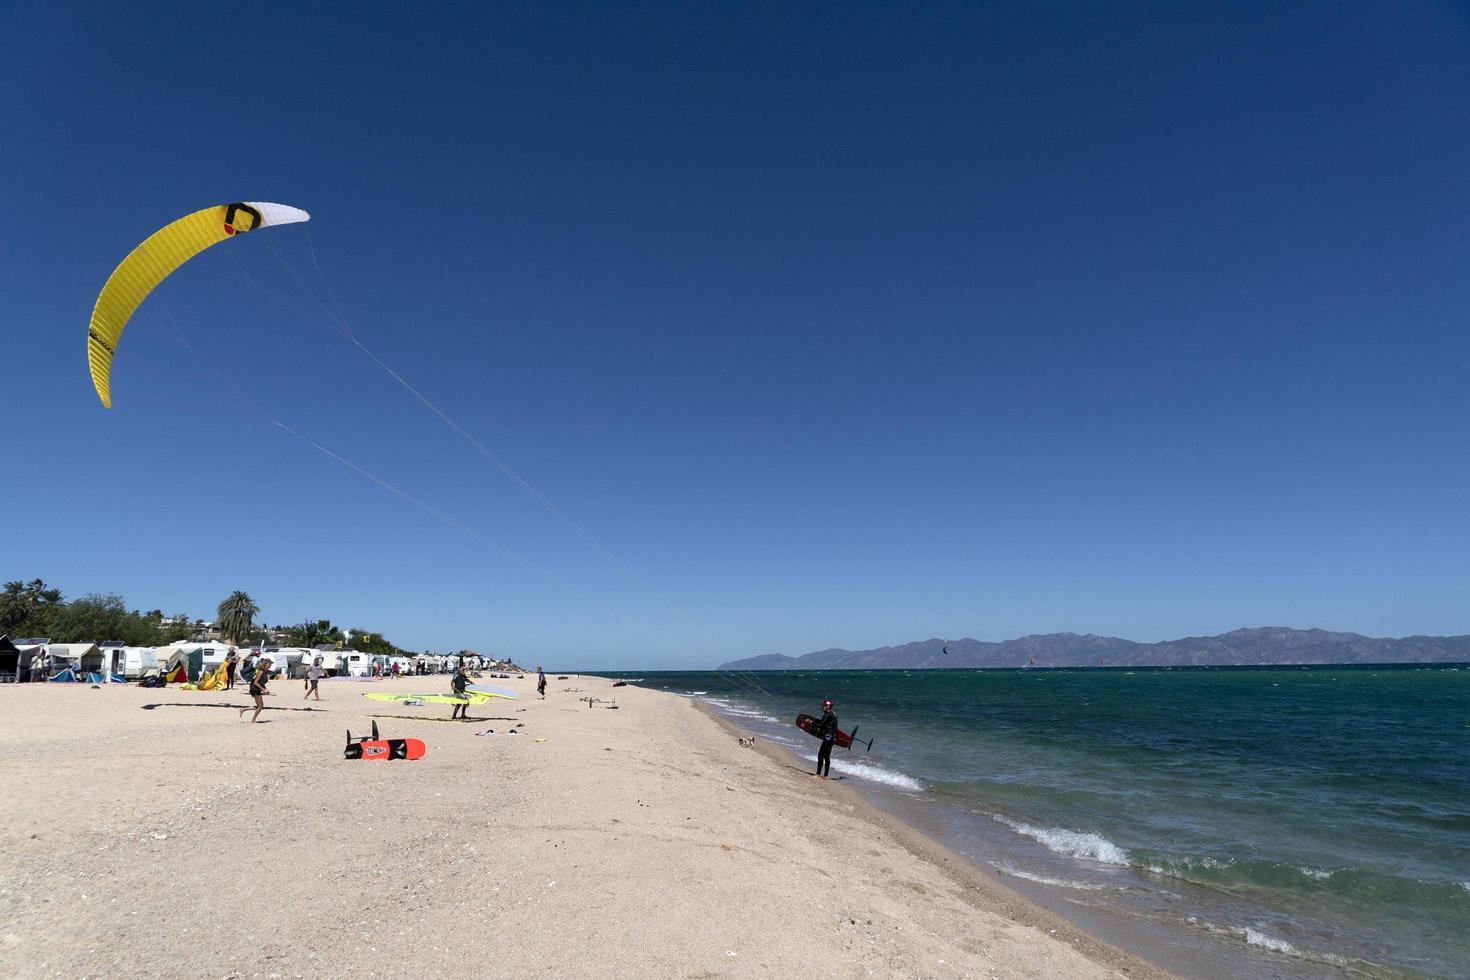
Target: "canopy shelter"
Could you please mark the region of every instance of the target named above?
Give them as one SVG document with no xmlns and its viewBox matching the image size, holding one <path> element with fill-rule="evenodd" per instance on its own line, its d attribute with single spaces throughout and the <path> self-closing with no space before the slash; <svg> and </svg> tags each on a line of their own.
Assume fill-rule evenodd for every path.
<svg viewBox="0 0 1470 980">
<path fill-rule="evenodd" d="M 18 638 L 14 642 L 19 652 L 18 672 L 26 682 L 46 680 L 46 651 L 50 640 L 42 638 Z"/>
<path fill-rule="evenodd" d="M 0 635 L 0 683 L 16 683 L 20 678 L 21 673 L 20 664 L 21 655 L 19 649 L 10 639 L 8 635 Z"/>
<path fill-rule="evenodd" d="M 70 661 L 80 675 L 100 671 L 102 664 L 102 655 L 99 647 L 92 643 L 51 643 L 47 651 L 54 665 L 58 661 Z"/>
</svg>

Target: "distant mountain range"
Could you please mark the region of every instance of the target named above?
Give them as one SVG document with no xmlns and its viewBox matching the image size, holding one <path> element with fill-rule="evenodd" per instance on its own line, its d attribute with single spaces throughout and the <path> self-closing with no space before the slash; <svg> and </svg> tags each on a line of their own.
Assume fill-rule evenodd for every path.
<svg viewBox="0 0 1470 980">
<path fill-rule="evenodd" d="M 1141 643 L 1119 638 L 1070 633 L 1032 635 L 997 643 L 966 638 L 952 640 L 932 639 L 868 650 L 829 649 L 792 657 L 777 653 L 723 663 L 720 669 L 760 670 L 783 669 L 874 669 L 1066 667 L 1277 665 L 1470 662 L 1470 636 L 1436 637 L 1374 638 L 1352 633 L 1272 627 L 1241 629 L 1215 636 L 1185 638 L 1155 643 Z"/>
</svg>

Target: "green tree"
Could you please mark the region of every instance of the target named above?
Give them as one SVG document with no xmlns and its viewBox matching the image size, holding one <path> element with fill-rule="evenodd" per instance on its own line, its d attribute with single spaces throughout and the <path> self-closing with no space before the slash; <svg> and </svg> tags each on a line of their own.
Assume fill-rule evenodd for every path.
<svg viewBox="0 0 1470 980">
<path fill-rule="evenodd" d="M 21 635 L 36 636 L 49 635 L 51 621 L 56 612 L 65 606 L 64 598 L 60 590 L 48 587 L 42 579 L 34 579 L 28 582 L 14 581 L 6 583 L 0 597 L 0 631 Z"/>
<path fill-rule="evenodd" d="M 29 618 L 30 608 L 25 592 L 25 585 L 21 580 L 5 582 L 0 598 L 0 633 L 15 635 L 19 633 L 21 627 Z"/>
<path fill-rule="evenodd" d="M 178 613 L 171 617 L 172 623 L 166 626 L 161 626 L 161 638 L 163 643 L 167 644 L 190 639 L 194 632 L 191 619 L 187 613 Z"/>
<path fill-rule="evenodd" d="M 108 640 L 120 640 L 130 646 L 158 646 L 160 638 L 157 627 L 140 615 L 127 609 L 121 596 L 113 594 L 100 595 L 87 595 L 57 608 L 48 624 L 52 640 L 59 642 L 102 642 Z"/>
<path fill-rule="evenodd" d="M 220 630 L 232 643 L 239 645 L 250 632 L 254 618 L 259 612 L 259 608 L 247 593 L 237 590 L 218 605 L 217 612 L 217 620 Z"/>
<path fill-rule="evenodd" d="M 329 620 L 320 620 L 316 621 L 306 621 L 288 628 L 284 631 L 291 645 L 310 648 L 326 643 L 340 643 L 342 639 L 341 631 L 332 625 Z"/>
</svg>

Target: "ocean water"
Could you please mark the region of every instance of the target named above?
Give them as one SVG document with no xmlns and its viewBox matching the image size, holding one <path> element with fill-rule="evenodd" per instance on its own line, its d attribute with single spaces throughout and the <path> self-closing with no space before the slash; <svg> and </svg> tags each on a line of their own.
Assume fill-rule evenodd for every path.
<svg viewBox="0 0 1470 980">
<path fill-rule="evenodd" d="M 922 817 L 920 824 L 974 860 L 1060 907 L 1135 919 L 1175 941 L 1193 944 L 1225 974 L 1470 977 L 1470 667 L 1417 667 L 757 672 L 649 672 L 639 684 L 708 701 L 743 726 L 810 756 L 817 743 L 791 725 L 795 715 L 833 697 L 844 729 L 876 739 L 872 751 L 834 754 L 834 774 Z M 1249 959 L 1213 958 L 1234 948 Z"/>
</svg>

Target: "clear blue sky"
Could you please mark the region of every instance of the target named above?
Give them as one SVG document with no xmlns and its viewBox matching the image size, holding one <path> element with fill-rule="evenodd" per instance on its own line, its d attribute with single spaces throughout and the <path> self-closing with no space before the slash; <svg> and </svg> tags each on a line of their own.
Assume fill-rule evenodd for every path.
<svg viewBox="0 0 1470 980">
<path fill-rule="evenodd" d="M 1388 634 L 1470 632 L 1467 423 L 1470 419 L 1470 19 L 1463 5 L 1331 4 L 929 4 L 407 5 L 11 4 L 0 17 L 0 282 L 6 429 L 0 578 L 42 577 L 73 595 L 115 590 L 134 606 L 206 614 L 233 588 L 250 591 L 270 624 L 317 618 L 381 629 L 403 646 L 492 650 L 559 668 L 697 666 L 758 653 L 1074 629 L 1148 640 L 1272 623 Z M 132 246 L 173 217 L 230 200 L 282 201 L 311 211 L 311 225 L 255 233 L 212 249 L 165 283 L 128 326 L 113 369 L 114 411 L 99 407 L 85 369 L 85 322 L 102 281 Z M 314 304 L 330 286 L 364 343 L 532 483 L 650 587 L 612 565 L 466 444 L 333 329 Z M 572 595 L 280 432 L 190 355 L 169 316 L 206 358 L 295 429 L 597 599 Z"/>
</svg>

